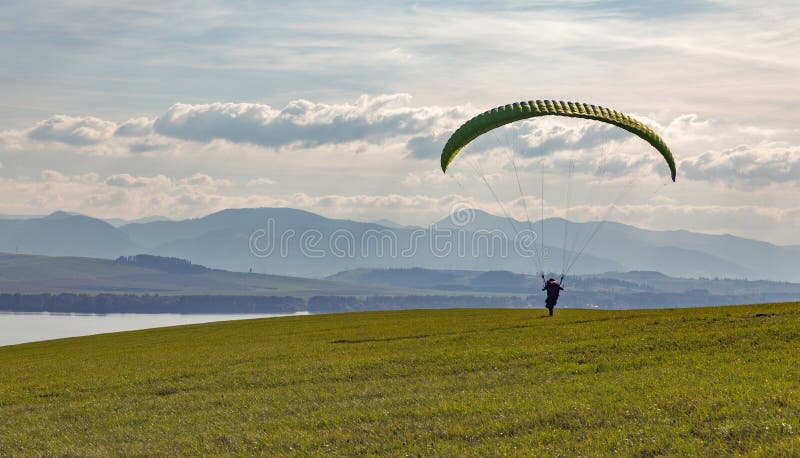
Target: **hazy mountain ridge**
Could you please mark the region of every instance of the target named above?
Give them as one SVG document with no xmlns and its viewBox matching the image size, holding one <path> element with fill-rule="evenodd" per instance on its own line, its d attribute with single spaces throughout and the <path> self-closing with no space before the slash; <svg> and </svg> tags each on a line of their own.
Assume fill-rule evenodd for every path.
<svg viewBox="0 0 800 458">
<path fill-rule="evenodd" d="M 323 277 L 340 271 L 354 268 L 423 267 L 435 269 L 459 268 L 470 269 L 488 269 L 495 268 L 522 271 L 530 269 L 534 259 L 524 257 L 507 248 L 507 256 L 499 255 L 501 248 L 497 243 L 493 248 L 498 254 L 492 257 L 487 255 L 472 256 L 467 253 L 460 255 L 456 246 L 458 234 L 449 234 L 450 250 L 444 255 L 432 247 L 440 242 L 435 228 L 390 228 L 376 224 L 326 218 L 312 213 L 289 209 L 245 209 L 234 212 L 235 218 L 222 218 L 219 213 L 206 217 L 215 221 L 212 225 L 203 219 L 195 221 L 193 227 L 183 234 L 199 234 L 198 225 L 214 229 L 197 236 L 180 238 L 154 247 L 150 251 L 155 254 L 185 258 L 207 265 L 232 270 L 253 270 L 259 272 L 314 277 Z M 620 270 L 625 266 L 610 259 L 601 259 L 588 253 L 581 261 L 593 271 Z M 259 230 L 264 235 L 270 232 L 272 243 L 269 254 L 254 252 L 251 242 L 265 244 L 261 239 L 251 239 Z M 345 244 L 352 249 L 346 257 L 337 253 Z M 463 239 L 469 241 L 477 238 L 465 231 Z M 462 251 L 468 252 L 472 247 L 467 242 Z M 134 240 L 144 243 L 143 239 L 133 235 Z M 307 241 L 314 246 L 304 246 Z M 314 236 L 304 240 L 307 235 Z"/>
<path fill-rule="evenodd" d="M 138 249 L 137 245 L 131 241 L 128 235 L 104 221 L 86 216 L 59 212 L 44 217 L 36 218 L 0 220 L 0 252 L 36 254 L 54 256 L 82 256 L 104 258 L 114 258 Z"/>
<path fill-rule="evenodd" d="M 468 211 L 466 223 L 457 215 L 443 219 L 427 228 L 389 227 L 380 224 L 328 218 L 306 211 L 288 208 L 224 209 L 201 218 L 131 223 L 118 227 L 91 217 L 58 212 L 46 217 L 0 220 L 0 251 L 61 256 L 84 256 L 115 259 L 119 256 L 141 253 L 182 258 L 211 268 L 308 277 L 323 277 L 355 268 L 404 268 L 419 267 L 442 270 L 506 270 L 518 272 L 532 272 L 539 269 L 536 261 L 509 250 L 507 256 L 489 256 L 487 233 L 501 231 L 512 242 L 517 230 L 530 228 L 543 236 L 548 257 L 544 263 L 545 270 L 560 272 L 572 263 L 571 274 L 587 274 L 611 271 L 649 270 L 680 277 L 729 277 L 800 281 L 800 246 L 783 246 L 727 235 L 700 234 L 687 231 L 652 231 L 614 222 L 575 223 L 556 218 L 532 222 L 515 221 L 476 210 Z M 467 240 L 460 253 L 454 250 L 444 256 L 432 248 L 441 234 L 449 230 Z M 344 255 L 335 251 L 336 237 L 346 233 L 355 246 Z M 301 237 L 318 234 L 316 250 L 322 250 L 322 256 L 316 256 Z M 470 239 L 480 249 L 475 257 L 470 251 Z M 392 249 L 378 247 L 382 243 L 392 245 Z M 584 253 L 573 263 L 581 248 Z M 269 233 L 273 240 L 265 245 Z M 450 242 L 458 242 L 454 234 Z"/>
<path fill-rule="evenodd" d="M 681 277 L 714 277 L 767 278 L 786 281 L 800 281 L 800 246 L 781 246 L 727 234 L 721 235 L 697 233 L 684 230 L 658 231 L 643 229 L 613 221 L 579 223 L 566 221 L 561 218 L 547 218 L 542 221 L 532 221 L 529 226 L 539 234 L 544 234 L 546 246 L 567 247 L 567 251 L 578 251 L 585 246 L 584 255 L 576 262 L 575 272 L 583 260 L 583 256 L 590 254 L 602 258 L 613 259 L 624 266 L 623 270 L 651 270 Z M 472 210 L 472 222 L 464 227 L 474 230 L 482 229 L 519 230 L 529 227 L 527 221 L 519 221 L 488 214 L 479 210 Z M 545 266 L 555 271 L 561 271 L 561 260 L 554 256 L 555 262 Z M 442 226 L 453 225 L 451 219 L 446 218 L 437 223 Z M 582 273 L 598 273 L 587 269 Z M 605 271 L 619 270 L 610 268 Z"/>
</svg>

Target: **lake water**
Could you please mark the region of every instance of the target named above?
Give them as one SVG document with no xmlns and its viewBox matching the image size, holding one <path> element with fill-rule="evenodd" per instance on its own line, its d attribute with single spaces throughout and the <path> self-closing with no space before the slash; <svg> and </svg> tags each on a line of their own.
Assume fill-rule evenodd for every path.
<svg viewBox="0 0 800 458">
<path fill-rule="evenodd" d="M 295 314 L 163 314 L 67 314 L 45 313 L 20 313 L 0 312 L 0 346 L 53 339 L 170 326 L 221 321 L 248 319 L 308 314 L 306 311 Z"/>
</svg>

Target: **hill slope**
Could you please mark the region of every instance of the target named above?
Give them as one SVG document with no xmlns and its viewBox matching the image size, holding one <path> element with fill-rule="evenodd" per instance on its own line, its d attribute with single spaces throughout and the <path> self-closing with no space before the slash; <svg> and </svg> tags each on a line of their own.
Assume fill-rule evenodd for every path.
<svg viewBox="0 0 800 458">
<path fill-rule="evenodd" d="M 137 245 L 131 241 L 128 235 L 104 221 L 90 217 L 62 212 L 56 212 L 48 216 L 22 219 L 0 220 L 0 252 L 15 252 L 54 256 L 82 256 L 104 258 L 115 258 L 120 255 L 137 251 Z"/>
<path fill-rule="evenodd" d="M 543 310 L 452 310 L 385 312 L 295 317 L 186 326 L 43 342 L 0 348 L 0 456 L 102 455 L 387 455 L 460 456 L 519 455 L 730 456 L 749 452 L 759 456 L 797 456 L 800 451 L 800 366 L 793 363 L 800 331 L 800 303 L 722 308 L 611 312 L 582 310 L 559 311 L 554 319 L 545 319 Z"/>
<path fill-rule="evenodd" d="M 332 294 L 353 295 L 399 293 L 399 289 L 296 277 L 233 272 L 219 270 L 203 269 L 196 273 L 186 273 L 172 272 L 102 259 L 75 257 L 51 257 L 0 253 L 0 292 L 23 293 L 90 293 L 105 292 L 179 294 L 184 295 L 215 294 L 280 295 L 308 296 L 318 294 Z"/>
</svg>

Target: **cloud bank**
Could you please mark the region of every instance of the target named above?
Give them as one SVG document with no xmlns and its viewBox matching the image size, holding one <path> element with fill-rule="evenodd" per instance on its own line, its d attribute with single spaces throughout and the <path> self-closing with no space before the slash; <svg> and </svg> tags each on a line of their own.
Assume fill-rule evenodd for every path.
<svg viewBox="0 0 800 458">
<path fill-rule="evenodd" d="M 375 143 L 382 143 L 389 139 L 425 131 L 447 123 L 460 113 L 459 108 L 435 107 L 409 107 L 410 97 L 407 93 L 375 96 L 361 96 L 355 103 L 333 104 L 316 103 L 306 100 L 292 101 L 280 110 L 261 104 L 233 103 L 220 103 L 196 105 L 176 104 L 154 122 L 154 130 L 161 135 L 187 140 L 206 142 L 216 139 L 222 139 L 237 143 L 248 143 L 275 148 L 293 144 L 312 146 L 323 144 L 352 142 L 357 140 Z"/>
<path fill-rule="evenodd" d="M 54 141 L 78 146 L 96 144 L 111 137 L 116 127 L 114 123 L 93 117 L 76 117 L 64 115 L 55 115 L 41 122 L 28 132 L 29 139 L 43 141 Z"/>
<path fill-rule="evenodd" d="M 705 152 L 695 157 L 680 161 L 681 170 L 688 178 L 696 180 L 721 181 L 732 187 L 739 185 L 752 186 L 764 186 L 777 183 L 798 183 L 800 179 L 800 147 L 781 144 L 764 143 L 757 145 L 740 145 L 726 150 Z"/>
<path fill-rule="evenodd" d="M 43 213 L 54 210 L 78 211 L 103 217 L 144 217 L 159 213 L 188 218 L 232 206 L 295 206 L 333 216 L 370 220 L 384 217 L 411 224 L 426 224 L 441 217 L 459 198 L 499 215 L 507 211 L 522 219 L 526 207 L 542 205 L 538 192 L 542 171 L 547 175 L 546 214 L 585 220 L 608 213 L 608 206 L 633 177 L 640 183 L 661 185 L 667 174 L 662 158 L 645 142 L 620 129 L 597 122 L 551 117 L 518 122 L 478 139 L 463 152 L 446 176 L 439 169 L 438 158 L 442 145 L 455 128 L 481 110 L 470 106 L 416 105 L 407 94 L 362 96 L 350 101 L 327 103 L 296 99 L 279 108 L 255 103 L 174 104 L 161 114 L 137 117 L 117 122 L 93 116 L 53 115 L 24 129 L 0 131 L 0 175 L 4 194 L 11 197 L 0 211 L 8 213 Z M 632 195 L 634 199 L 619 216 L 626 222 L 657 228 L 693 227 L 704 230 L 736 232 L 736 225 L 754 208 L 770 208 L 771 213 L 761 217 L 762 231 L 778 222 L 793 222 L 800 196 L 800 151 L 784 130 L 726 123 L 692 114 L 633 113 L 667 138 L 678 161 L 678 184 Z M 563 214 L 567 176 L 572 183 L 570 215 Z M 790 185 L 772 199 L 777 187 Z M 519 186 L 529 195 L 522 201 Z"/>
</svg>

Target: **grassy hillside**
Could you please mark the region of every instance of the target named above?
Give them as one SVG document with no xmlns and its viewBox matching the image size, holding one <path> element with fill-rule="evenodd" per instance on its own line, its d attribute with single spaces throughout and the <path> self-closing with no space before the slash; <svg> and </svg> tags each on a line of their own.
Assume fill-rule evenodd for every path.
<svg viewBox="0 0 800 458">
<path fill-rule="evenodd" d="M 545 318 L 545 310 L 435 310 L 324 315 L 206 324 L 68 339 L 0 348 L 0 455 L 95 455 L 260 454 L 269 456 L 299 454 L 422 456 L 439 455 L 545 455 L 710 456 L 742 453 L 763 456 L 797 456 L 800 452 L 800 368 L 796 363 L 800 329 L 800 303 L 718 308 L 632 311 L 559 310 L 554 318 Z"/>
</svg>

